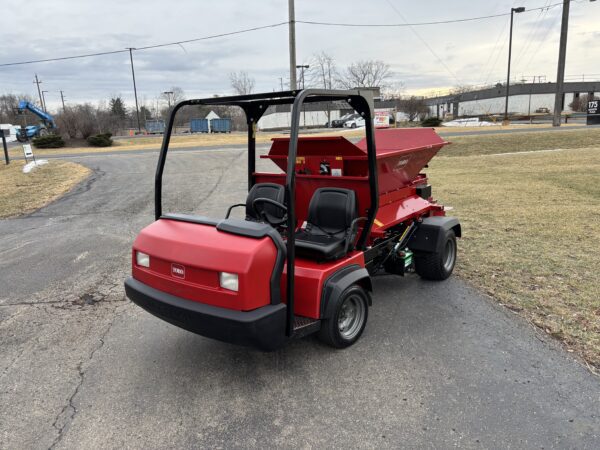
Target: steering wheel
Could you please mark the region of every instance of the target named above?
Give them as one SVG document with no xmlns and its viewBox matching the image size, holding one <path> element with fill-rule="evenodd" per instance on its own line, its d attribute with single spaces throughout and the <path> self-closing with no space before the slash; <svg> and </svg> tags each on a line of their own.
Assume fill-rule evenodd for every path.
<svg viewBox="0 0 600 450">
<path fill-rule="evenodd" d="M 287 219 L 284 217 L 280 219 L 275 217 L 271 214 L 267 213 L 264 209 L 259 209 L 258 205 L 267 203 L 276 207 L 285 213 L 287 213 L 287 207 L 284 205 L 274 200 L 267 198 L 256 198 L 252 203 L 252 207 L 257 216 L 261 217 L 265 220 L 271 225 L 276 227 L 281 225 L 286 222 Z"/>
</svg>

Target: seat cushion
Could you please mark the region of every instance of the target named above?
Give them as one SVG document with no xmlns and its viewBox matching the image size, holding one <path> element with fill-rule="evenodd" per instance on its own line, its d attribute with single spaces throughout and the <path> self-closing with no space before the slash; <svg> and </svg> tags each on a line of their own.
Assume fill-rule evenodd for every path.
<svg viewBox="0 0 600 450">
<path fill-rule="evenodd" d="M 329 260 L 336 259 L 344 255 L 346 241 L 345 236 L 341 234 L 330 236 L 323 234 L 317 234 L 309 233 L 304 230 L 299 230 L 295 236 L 295 248 L 297 256 L 313 259 L 322 260 Z"/>
</svg>

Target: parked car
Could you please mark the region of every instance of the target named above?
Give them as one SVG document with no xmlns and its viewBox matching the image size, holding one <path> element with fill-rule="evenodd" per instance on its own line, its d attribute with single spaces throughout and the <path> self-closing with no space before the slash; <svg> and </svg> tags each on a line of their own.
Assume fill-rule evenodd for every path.
<svg viewBox="0 0 600 450">
<path fill-rule="evenodd" d="M 365 121 L 363 117 L 358 114 L 354 114 L 352 118 L 344 122 L 343 127 L 346 128 L 351 128 L 364 127 L 365 125 Z"/>
<path fill-rule="evenodd" d="M 345 122 L 357 114 L 351 113 L 348 114 L 346 114 L 338 119 L 334 120 L 331 121 L 331 127 L 334 128 L 339 128 L 343 127 Z"/>
</svg>

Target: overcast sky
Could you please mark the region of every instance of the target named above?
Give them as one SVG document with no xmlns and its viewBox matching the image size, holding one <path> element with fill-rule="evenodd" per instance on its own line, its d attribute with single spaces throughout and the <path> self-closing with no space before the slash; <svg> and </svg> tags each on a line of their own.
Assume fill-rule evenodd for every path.
<svg viewBox="0 0 600 450">
<path fill-rule="evenodd" d="M 287 21 L 287 0 L 223 1 L 180 0 L 171 2 L 151 0 L 3 0 L 3 23 L 0 29 L 0 64 L 123 49 L 188 39 Z M 324 51 L 332 55 L 340 69 L 358 59 L 380 59 L 391 65 L 393 82 L 404 84 L 405 92 L 423 93 L 458 85 L 490 83 L 505 78 L 509 20 L 508 16 L 479 21 L 409 28 L 347 28 L 297 24 L 297 63 L 309 63 L 314 53 Z M 180 86 L 189 98 L 230 93 L 228 73 L 245 69 L 256 81 L 256 91 L 279 90 L 280 78 L 289 79 L 288 28 L 284 26 L 177 46 L 134 52 L 134 59 L 140 100 L 150 103 L 163 91 L 173 86 Z M 38 73 L 50 108 L 56 108 L 60 99 L 59 90 L 64 90 L 68 102 L 97 101 L 120 93 L 130 105 L 133 100 L 129 53 L 0 68 L 0 93 L 23 93 L 38 97 L 32 79 Z M 415 1 L 399 0 L 296 0 L 296 20 L 355 23 L 394 23 L 432 21 L 482 16 L 508 12 L 512 6 L 538 7 L 553 4 L 559 0 L 488 1 L 448 0 Z M 561 8 L 555 7 L 545 11 L 534 11 L 516 15 L 513 48 L 513 75 L 546 75 L 549 80 L 555 80 Z M 600 80 L 600 3 L 572 1 L 566 73 L 568 77 L 583 74 Z M 430 46 L 424 45 L 415 32 Z"/>
</svg>

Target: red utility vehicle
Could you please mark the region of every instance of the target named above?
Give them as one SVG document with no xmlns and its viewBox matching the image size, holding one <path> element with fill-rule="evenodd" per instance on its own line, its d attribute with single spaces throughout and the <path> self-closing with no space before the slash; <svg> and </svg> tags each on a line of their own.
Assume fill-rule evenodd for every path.
<svg viewBox="0 0 600 450">
<path fill-rule="evenodd" d="M 165 133 L 155 178 L 155 222 L 143 229 L 132 246 L 132 276 L 125 281 L 126 293 L 133 302 L 165 321 L 207 337 L 268 350 L 279 348 L 289 339 L 316 333 L 325 342 L 339 349 L 351 345 L 361 336 L 366 324 L 372 289 L 371 276 L 380 271 L 401 275 L 413 269 L 424 279 L 445 280 L 453 271 L 457 254 L 456 237 L 462 236 L 458 219 L 445 216 L 444 208 L 432 199 L 430 186 L 421 170 L 446 143 L 430 128 L 374 130 L 372 95 L 369 91 L 303 90 L 183 101 L 174 107 Z M 245 203 L 230 206 L 224 218 L 162 213 L 162 177 L 175 115 L 185 105 L 217 105 L 240 106 L 246 114 L 248 127 L 248 195 Z M 355 144 L 343 137 L 298 137 L 300 113 L 305 102 L 345 101 L 366 119 L 365 138 Z M 270 159 L 283 172 L 263 173 L 255 170 L 255 131 L 257 122 L 270 105 L 292 104 L 291 137 L 274 139 L 270 151 L 260 157 Z M 234 207 L 245 207 L 245 220 L 228 218 Z"/>
</svg>

